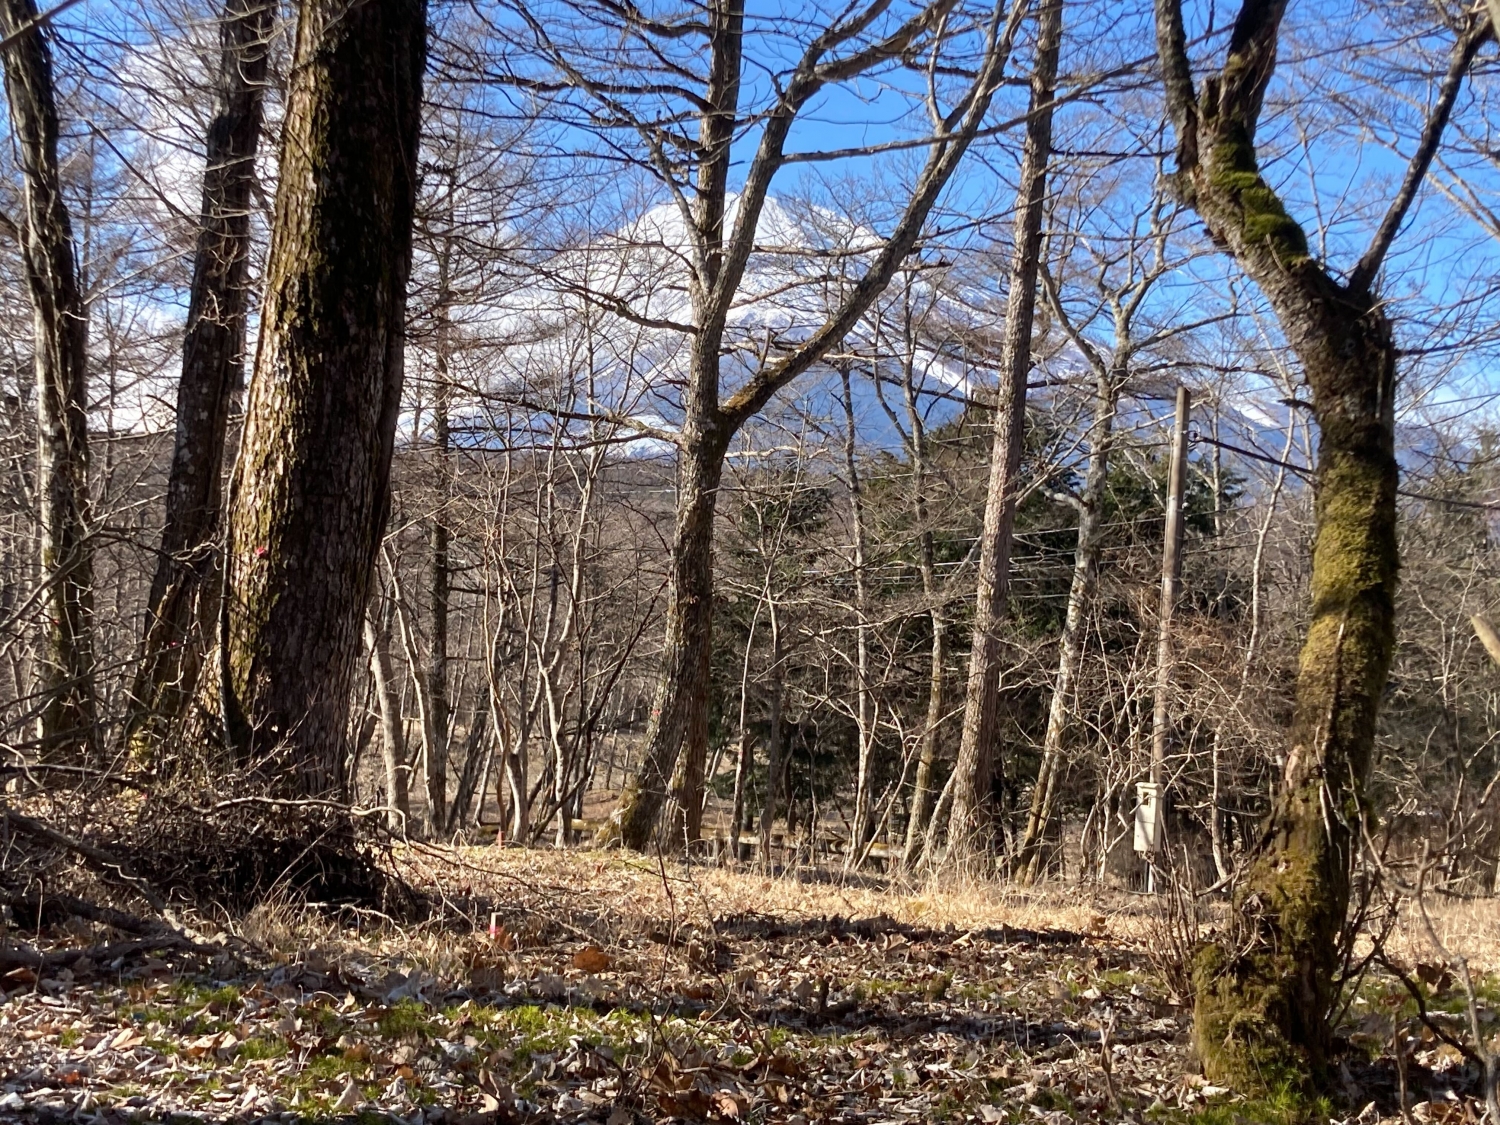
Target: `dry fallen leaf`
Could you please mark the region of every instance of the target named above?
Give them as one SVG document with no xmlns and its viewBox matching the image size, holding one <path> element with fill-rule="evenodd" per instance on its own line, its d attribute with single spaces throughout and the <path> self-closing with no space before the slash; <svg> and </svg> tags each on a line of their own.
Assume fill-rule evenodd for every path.
<svg viewBox="0 0 1500 1125">
<path fill-rule="evenodd" d="M 362 1100 L 362 1094 L 358 1086 L 353 1080 L 349 1079 L 344 1089 L 332 1107 L 334 1112 L 346 1112 L 356 1107 Z"/>
<path fill-rule="evenodd" d="M 735 1096 L 727 1091 L 718 1091 L 713 1098 L 713 1108 L 719 1115 L 730 1118 L 740 1118 L 742 1111 L 741 1107 Z"/>
<path fill-rule="evenodd" d="M 604 953 L 598 946 L 590 945 L 576 953 L 571 960 L 574 968 L 584 972 L 595 973 L 606 971 L 610 968 L 612 961 L 608 954 Z"/>
<path fill-rule="evenodd" d="M 192 1041 L 183 1048 L 181 1053 L 186 1057 L 192 1059 L 199 1058 L 214 1050 L 218 1042 L 218 1035 L 206 1035 Z"/>
</svg>

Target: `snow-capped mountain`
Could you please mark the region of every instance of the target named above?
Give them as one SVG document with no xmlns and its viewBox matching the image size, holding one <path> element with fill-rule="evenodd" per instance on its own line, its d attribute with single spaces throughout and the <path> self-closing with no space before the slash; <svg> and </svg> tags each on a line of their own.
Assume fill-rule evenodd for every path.
<svg viewBox="0 0 1500 1125">
<path fill-rule="evenodd" d="M 563 414 L 602 416 L 669 430 L 678 423 L 692 328 L 693 243 L 680 207 L 670 202 L 653 208 L 620 229 L 535 264 L 533 280 L 493 309 L 474 309 L 460 319 L 461 331 L 485 353 L 482 392 L 512 409 L 517 402 Z M 840 359 L 858 370 L 855 410 L 864 440 L 896 442 L 887 406 L 904 414 L 906 370 L 920 409 L 934 422 L 957 413 L 973 385 L 992 381 L 990 339 L 1000 318 L 990 296 L 950 283 L 943 268 L 915 263 L 897 276 L 834 356 L 805 375 L 767 410 L 772 417 L 794 410 L 815 418 L 842 418 Z M 832 314 L 882 244 L 879 235 L 827 210 L 768 198 L 757 224 L 756 244 L 725 328 L 720 391 L 726 398 L 764 363 L 810 336 Z M 582 416 L 568 423 L 580 438 L 591 423 Z M 884 382 L 879 394 L 871 384 L 871 372 Z M 733 223 L 739 203 L 733 200 L 727 222 Z"/>
</svg>

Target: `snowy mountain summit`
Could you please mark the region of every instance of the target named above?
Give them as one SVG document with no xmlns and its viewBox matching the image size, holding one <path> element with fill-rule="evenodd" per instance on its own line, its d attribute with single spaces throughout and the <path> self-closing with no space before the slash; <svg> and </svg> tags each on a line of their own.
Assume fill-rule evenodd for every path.
<svg viewBox="0 0 1500 1125">
<path fill-rule="evenodd" d="M 691 289 L 696 270 L 694 242 L 680 207 L 671 202 L 652 208 L 615 231 L 541 262 L 537 282 L 511 296 L 501 316 L 476 329 L 503 341 L 498 380 L 533 404 L 565 413 L 602 413 L 665 429 L 677 424 L 694 323 Z M 945 268 L 916 261 L 900 272 L 833 355 L 798 380 L 771 411 L 796 405 L 813 414 L 829 416 L 840 362 L 857 374 L 856 411 L 875 427 L 888 425 L 877 395 L 901 402 L 906 371 L 925 410 L 946 416 L 957 411 L 971 384 L 994 380 L 974 343 L 991 334 L 999 319 L 987 296 L 945 283 Z M 730 395 L 765 362 L 773 362 L 822 326 L 858 281 L 883 242 L 878 234 L 824 208 L 770 198 L 758 219 L 756 241 L 726 327 L 721 358 L 721 394 Z M 733 199 L 725 227 L 732 230 L 740 201 Z"/>
</svg>

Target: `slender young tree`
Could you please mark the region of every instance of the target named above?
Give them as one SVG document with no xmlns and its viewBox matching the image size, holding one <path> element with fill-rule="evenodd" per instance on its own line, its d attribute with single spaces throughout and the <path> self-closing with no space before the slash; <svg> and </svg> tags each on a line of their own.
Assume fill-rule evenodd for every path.
<svg viewBox="0 0 1500 1125">
<path fill-rule="evenodd" d="M 1031 350 L 1038 270 L 1042 252 L 1047 169 L 1051 155 L 1053 106 L 1063 21 L 1062 0 L 1045 0 L 1039 10 L 1037 55 L 1031 79 L 1030 112 L 1018 186 L 1013 256 L 1010 270 L 1006 324 L 994 414 L 995 426 L 981 540 L 975 616 L 960 746 L 955 767 L 947 832 L 947 850 L 950 860 L 963 865 L 988 848 L 992 840 L 994 810 L 991 804 L 999 714 L 998 703 L 1002 623 L 1008 597 L 1013 526 L 1024 433 L 1027 383 L 1032 365 Z"/>
<path fill-rule="evenodd" d="M 933 444 L 928 429 L 926 398 L 932 391 L 923 361 L 925 349 L 949 340 L 949 327 L 933 314 L 939 306 L 931 298 L 942 292 L 942 286 L 921 287 L 917 271 L 905 271 L 893 308 L 895 324 L 890 356 L 898 370 L 903 411 L 895 409 L 888 399 L 879 359 L 872 367 L 871 388 L 903 447 L 910 466 L 909 505 L 916 532 L 914 547 L 924 609 L 930 628 L 926 713 L 920 733 L 901 861 L 905 868 L 914 867 L 928 837 L 936 794 L 933 787 L 941 730 L 946 718 L 949 603 L 954 592 L 939 581 L 934 511 L 941 471 L 934 471 Z"/>
<path fill-rule="evenodd" d="M 399 695 L 396 689 L 394 668 L 390 651 L 388 622 L 377 625 L 374 614 L 368 614 L 364 624 L 364 636 L 369 655 L 379 713 L 388 826 L 394 831 L 403 833 L 409 830 L 410 807 L 408 767 L 405 758 L 405 742 Z"/>
<path fill-rule="evenodd" d="M 698 154 L 692 183 L 672 184 L 692 246 L 692 331 L 688 338 L 689 362 L 678 435 L 678 502 L 670 566 L 666 629 L 660 675 L 640 766 L 625 788 L 613 818 L 613 832 L 628 848 L 645 849 L 653 836 L 680 753 L 686 748 L 694 764 L 706 760 L 713 597 L 712 530 L 724 460 L 734 435 L 776 395 L 841 342 L 914 249 L 930 211 L 984 122 L 1005 70 L 1017 26 L 1028 7 L 1024 0 L 997 5 L 985 21 L 978 68 L 953 108 L 931 107 L 937 126 L 903 212 L 860 276 L 816 330 L 758 368 L 748 380 L 721 401 L 726 327 L 755 244 L 757 228 L 773 179 L 787 162 L 786 141 L 797 116 L 817 93 L 891 60 L 936 47 L 933 38 L 953 11 L 953 0 L 919 6 L 909 18 L 872 40 L 871 31 L 888 7 L 882 0 L 850 9 L 812 38 L 765 112 L 741 104 L 745 11 L 742 0 L 712 0 L 703 21 L 681 31 L 705 39 L 707 81 L 698 110 L 699 136 L 689 147 Z M 735 142 L 752 119 L 761 121 L 760 138 L 731 216 L 729 182 Z M 684 778 L 684 793 L 700 792 L 700 776 Z"/>
<path fill-rule="evenodd" d="M 219 526 L 224 450 L 232 397 L 243 376 L 251 235 L 250 216 L 268 70 L 268 41 L 276 12 L 272 0 L 227 0 L 220 19 L 220 60 L 214 89 L 214 113 L 208 127 L 200 216 L 176 404 L 176 429 L 160 549 L 148 601 L 141 663 L 136 675 L 128 737 L 142 747 L 164 733 L 179 715 L 195 684 L 206 636 L 210 637 L 217 608 L 215 537 Z"/>
<path fill-rule="evenodd" d="M 50 49 L 33 0 L 0 0 L 0 34 L 9 44 L 3 58 L 10 118 L 24 181 L 24 213 L 18 222 L 5 221 L 19 242 L 33 316 L 32 362 L 37 390 L 37 493 L 39 506 L 41 580 L 45 585 L 45 626 L 37 652 L 40 738 L 44 753 L 59 753 L 93 740 L 95 714 L 92 630 L 93 602 L 93 551 L 90 534 L 87 374 L 88 318 L 78 273 L 71 219 L 64 199 L 58 154 L 59 122 Z"/>
<path fill-rule="evenodd" d="M 1349 898 L 1356 825 L 1362 815 L 1380 702 L 1395 648 L 1394 608 L 1398 573 L 1394 408 L 1397 350 L 1387 305 L 1376 288 L 1382 265 L 1429 169 L 1469 66 L 1492 30 L 1488 20 L 1466 14 L 1413 157 L 1365 253 L 1343 280 L 1314 256 L 1305 233 L 1262 174 L 1256 142 L 1265 94 L 1275 68 L 1286 0 L 1245 0 L 1234 23 L 1220 68 L 1194 83 L 1180 0 L 1156 0 L 1156 33 L 1167 104 L 1177 138 L 1176 190 L 1269 302 L 1306 379 L 1319 434 L 1309 625 L 1302 649 L 1281 788 L 1236 897 L 1236 928 L 1230 940 L 1205 947 L 1194 964 L 1196 1047 L 1208 1074 L 1246 1092 L 1291 1083 L 1312 1087 L 1324 1072 L 1331 1043 L 1330 1015 Z"/>
<path fill-rule="evenodd" d="M 308 795 L 340 793 L 352 674 L 359 656 L 363 616 L 389 504 L 389 472 L 402 383 L 405 298 L 410 265 L 426 20 L 424 0 L 303 0 L 283 134 L 281 173 L 256 364 L 229 505 L 228 590 L 221 658 L 226 735 L 237 758 L 281 777 L 281 789 Z"/>
<path fill-rule="evenodd" d="M 1091 420 L 1087 433 L 1088 450 L 1081 492 L 1057 497 L 1078 513 L 1074 561 L 1037 777 L 1025 826 L 1011 867 L 1020 880 L 1033 883 L 1045 868 L 1046 844 L 1057 810 L 1058 788 L 1065 766 L 1064 741 L 1072 726 L 1089 616 L 1093 610 L 1099 576 L 1110 465 L 1120 400 L 1143 356 L 1167 340 L 1199 327 L 1196 322 L 1177 321 L 1153 330 L 1137 324 L 1144 303 L 1161 280 L 1181 264 L 1167 254 L 1176 209 L 1157 193 L 1129 228 L 1137 234 L 1110 240 L 1094 254 L 1086 321 L 1070 313 L 1056 279 L 1045 265 L 1039 271 L 1053 320 L 1086 363 L 1094 382 Z M 1090 337 L 1088 320 L 1107 326 L 1108 342 Z"/>
<path fill-rule="evenodd" d="M 912 469 L 912 513 L 918 526 L 917 559 L 923 597 L 927 603 L 931 632 L 926 711 L 901 862 L 907 869 L 913 866 L 930 827 L 934 801 L 933 778 L 936 769 L 940 734 L 946 711 L 947 682 L 948 614 L 945 598 L 939 587 L 936 544 L 930 515 L 931 489 L 927 427 L 919 403 L 915 381 L 916 342 L 909 315 L 903 319 L 904 338 L 901 360 L 902 388 L 907 420 L 905 443 Z"/>
<path fill-rule="evenodd" d="M 855 635 L 853 716 L 856 733 L 856 788 L 849 846 L 845 854 L 845 870 L 853 870 L 863 861 L 866 844 L 876 827 L 873 820 L 872 774 L 876 732 L 875 697 L 871 687 L 870 626 L 870 599 L 866 569 L 868 554 L 865 503 L 857 446 L 858 435 L 857 418 L 848 365 L 840 364 L 841 402 L 845 416 L 844 453 L 845 482 L 849 498 L 854 590 L 853 614 Z"/>
</svg>

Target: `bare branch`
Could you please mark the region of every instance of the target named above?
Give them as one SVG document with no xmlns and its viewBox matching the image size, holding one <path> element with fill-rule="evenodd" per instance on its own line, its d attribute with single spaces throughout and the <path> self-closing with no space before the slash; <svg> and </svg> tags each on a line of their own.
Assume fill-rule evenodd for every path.
<svg viewBox="0 0 1500 1125">
<path fill-rule="evenodd" d="M 1474 22 L 1455 42 L 1450 53 L 1448 68 L 1416 149 L 1409 163 L 1401 185 L 1371 243 L 1351 274 L 1348 283 L 1351 290 L 1361 293 L 1369 291 L 1394 239 L 1406 217 L 1435 156 L 1464 79 L 1481 45 L 1494 35 L 1494 24 L 1487 19 Z"/>
</svg>

